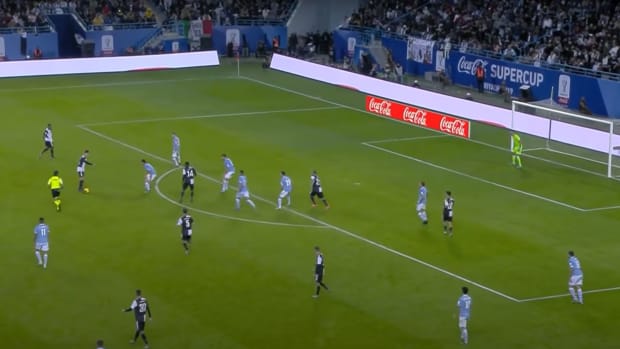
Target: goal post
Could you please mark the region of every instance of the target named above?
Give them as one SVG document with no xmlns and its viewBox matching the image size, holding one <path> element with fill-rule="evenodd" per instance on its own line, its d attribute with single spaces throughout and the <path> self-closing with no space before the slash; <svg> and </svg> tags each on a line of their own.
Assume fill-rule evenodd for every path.
<svg viewBox="0 0 620 349">
<path fill-rule="evenodd" d="M 592 117 L 566 111 L 561 107 L 554 107 L 548 104 L 542 105 L 517 101 L 512 101 L 511 130 L 528 135 L 532 145 L 528 146 L 524 141 L 524 151 L 533 157 L 537 157 L 579 170 L 612 178 L 620 179 L 620 125 L 619 120 Z"/>
</svg>

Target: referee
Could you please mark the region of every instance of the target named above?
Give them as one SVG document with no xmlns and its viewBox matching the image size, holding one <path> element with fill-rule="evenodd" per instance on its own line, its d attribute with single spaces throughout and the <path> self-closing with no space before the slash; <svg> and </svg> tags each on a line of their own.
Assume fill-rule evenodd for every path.
<svg viewBox="0 0 620 349">
<path fill-rule="evenodd" d="M 58 212 L 62 211 L 61 210 L 60 190 L 63 188 L 63 180 L 59 176 L 59 171 L 55 169 L 52 176 L 48 180 L 48 185 L 50 188 L 53 199 L 53 203 L 54 203 Z"/>
</svg>

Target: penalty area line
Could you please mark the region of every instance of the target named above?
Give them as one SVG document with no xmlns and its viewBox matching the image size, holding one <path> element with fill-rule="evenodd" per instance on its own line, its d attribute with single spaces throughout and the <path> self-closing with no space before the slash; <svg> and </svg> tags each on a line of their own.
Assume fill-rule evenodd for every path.
<svg viewBox="0 0 620 349">
<path fill-rule="evenodd" d="M 568 297 L 570 296 L 569 292 L 564 294 L 560 294 L 547 296 L 529 298 L 523 299 L 519 299 L 518 302 L 521 303 L 540 301 L 561 298 Z M 620 285 L 619 287 L 615 287 L 598 289 L 583 291 L 583 294 L 591 294 L 608 292 L 619 291 L 620 289 Z"/>
<path fill-rule="evenodd" d="M 282 208 L 284 210 L 313 222 L 350 237 L 390 253 L 401 257 L 453 278 L 459 280 L 506 299 L 518 303 L 518 299 L 469 279 L 429 263 L 396 250 L 352 232 L 306 214 L 302 213 L 290 208 Z M 78 128 L 109 141 L 166 163 L 172 162 L 162 157 L 126 143 L 124 142 L 88 128 L 82 125 L 77 125 Z M 197 175 L 217 183 L 221 183 L 218 179 L 200 173 Z M 259 196 L 253 195 L 256 199 L 275 206 L 275 203 Z M 232 190 L 236 188 L 231 186 Z"/>
</svg>

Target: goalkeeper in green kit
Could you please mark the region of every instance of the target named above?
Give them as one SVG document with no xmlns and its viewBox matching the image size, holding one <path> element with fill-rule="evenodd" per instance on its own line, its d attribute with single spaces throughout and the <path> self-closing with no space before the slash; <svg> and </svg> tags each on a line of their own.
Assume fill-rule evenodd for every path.
<svg viewBox="0 0 620 349">
<path fill-rule="evenodd" d="M 511 132 L 511 140 L 512 160 L 512 164 L 518 168 L 522 168 L 521 155 L 523 147 L 520 136 L 517 134 L 513 132 Z"/>
</svg>

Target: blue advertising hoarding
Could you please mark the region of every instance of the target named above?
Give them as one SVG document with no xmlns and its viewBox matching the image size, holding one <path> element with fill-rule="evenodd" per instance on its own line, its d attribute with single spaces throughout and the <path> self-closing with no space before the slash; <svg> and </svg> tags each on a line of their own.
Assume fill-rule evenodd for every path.
<svg viewBox="0 0 620 349">
<path fill-rule="evenodd" d="M 417 62 L 407 59 L 407 40 L 384 37 L 382 41 L 383 46 L 392 52 L 394 60 L 402 65 L 406 73 L 416 75 L 422 75 L 429 71 L 434 71 L 443 66 L 451 79 L 455 84 L 476 87 L 475 70 L 478 65 L 482 65 L 485 69 L 485 91 L 496 93 L 504 80 L 510 94 L 516 97 L 520 96 L 521 86 L 527 85 L 534 100 L 542 100 L 552 97 L 554 102 L 564 105 L 571 109 L 578 109 L 580 97 L 585 98 L 588 107 L 594 114 L 620 118 L 620 82 L 602 79 L 509 61 L 489 58 L 455 51 L 451 51 L 444 60 L 443 56 L 435 45 L 431 64 Z M 340 62 L 345 56 L 355 52 L 360 52 L 354 48 L 360 45 L 362 37 L 359 31 L 337 30 L 333 32 L 335 59 Z"/>
<path fill-rule="evenodd" d="M 31 34 L 27 34 L 27 54 L 33 57 L 33 51 L 38 47 L 42 52 L 44 58 L 59 58 L 58 47 L 58 35 L 54 32 L 49 33 Z M 21 53 L 21 39 L 20 34 L 14 33 L 10 34 L 0 35 L 0 53 L 3 53 L 6 60 L 17 60 L 24 59 L 24 57 Z"/>
<path fill-rule="evenodd" d="M 580 98 L 585 98 L 587 105 L 594 114 L 611 116 L 620 118 L 620 101 L 618 97 L 620 93 L 620 82 L 594 78 L 540 67 L 457 52 L 451 52 L 446 59 L 446 66 L 453 82 L 460 85 L 471 86 L 476 86 L 475 69 L 481 65 L 485 71 L 484 91 L 497 92 L 500 86 L 504 81 L 509 92 L 515 97 L 519 96 L 521 87 L 528 86 L 534 100 L 541 100 L 552 98 L 557 103 L 566 105 L 571 109 L 578 109 Z"/>
</svg>

